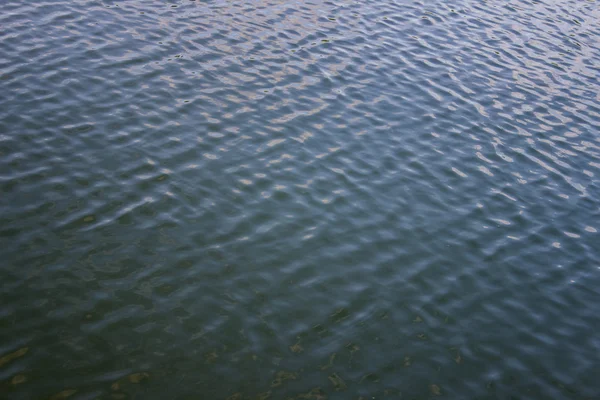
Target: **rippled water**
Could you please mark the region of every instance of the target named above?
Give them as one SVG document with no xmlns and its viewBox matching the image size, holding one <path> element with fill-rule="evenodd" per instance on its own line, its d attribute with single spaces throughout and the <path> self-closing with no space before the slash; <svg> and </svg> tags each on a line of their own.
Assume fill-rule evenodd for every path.
<svg viewBox="0 0 600 400">
<path fill-rule="evenodd" d="M 14 399 L 365 399 L 393 398 L 516 399 L 591 399 L 600 396 L 600 237 L 600 7 L 596 1 L 401 1 L 185 1 L 174 3 L 143 1 L 3 1 L 0 22 L 0 397 Z"/>
</svg>

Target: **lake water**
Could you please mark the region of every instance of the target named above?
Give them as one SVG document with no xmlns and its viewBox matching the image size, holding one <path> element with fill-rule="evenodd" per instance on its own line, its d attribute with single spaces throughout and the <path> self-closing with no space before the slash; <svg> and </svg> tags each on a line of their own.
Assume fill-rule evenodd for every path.
<svg viewBox="0 0 600 400">
<path fill-rule="evenodd" d="M 223 1 L 3 1 L 0 22 L 0 398 L 13 399 L 517 399 L 600 399 L 600 3 L 580 0 L 519 1 Z"/>
</svg>

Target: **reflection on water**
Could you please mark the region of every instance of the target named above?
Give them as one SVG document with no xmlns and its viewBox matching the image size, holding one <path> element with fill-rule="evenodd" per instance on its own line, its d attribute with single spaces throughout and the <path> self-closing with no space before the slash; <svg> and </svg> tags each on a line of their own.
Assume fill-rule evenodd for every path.
<svg viewBox="0 0 600 400">
<path fill-rule="evenodd" d="M 174 3 L 55 0 L 30 3 L 7 0 L 0 15 L 0 239 L 0 397 L 14 399 L 158 399 L 535 398 L 594 398 L 600 391 L 596 377 L 600 374 L 598 329 L 600 189 L 599 9 L 595 1 L 520 1 L 502 4 L 487 1 L 371 2 L 182 1 Z"/>
</svg>

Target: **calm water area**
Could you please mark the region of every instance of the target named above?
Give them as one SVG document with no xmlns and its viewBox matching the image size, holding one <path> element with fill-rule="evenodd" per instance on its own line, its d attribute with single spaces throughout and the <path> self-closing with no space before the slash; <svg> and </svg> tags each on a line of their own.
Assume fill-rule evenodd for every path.
<svg viewBox="0 0 600 400">
<path fill-rule="evenodd" d="M 387 0 L 359 1 L 205 0 L 168 2 L 151 0 L 2 0 L 0 11 L 0 399 L 286 400 L 363 399 L 600 399 L 600 3 L 596 0 Z"/>
</svg>

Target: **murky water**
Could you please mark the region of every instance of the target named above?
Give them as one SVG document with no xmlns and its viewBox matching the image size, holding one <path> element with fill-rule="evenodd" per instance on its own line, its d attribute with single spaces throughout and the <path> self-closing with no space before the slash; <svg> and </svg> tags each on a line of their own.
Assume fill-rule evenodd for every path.
<svg viewBox="0 0 600 400">
<path fill-rule="evenodd" d="M 600 179 L 600 6 L 597 1 L 325 1 L 81 1 L 60 0 L 32 2 L 4 0 L 0 20 L 0 397 L 12 399 L 431 399 L 588 399 L 600 397 Z"/>
</svg>

